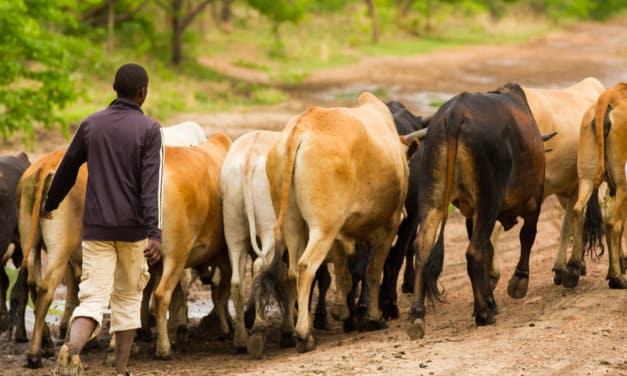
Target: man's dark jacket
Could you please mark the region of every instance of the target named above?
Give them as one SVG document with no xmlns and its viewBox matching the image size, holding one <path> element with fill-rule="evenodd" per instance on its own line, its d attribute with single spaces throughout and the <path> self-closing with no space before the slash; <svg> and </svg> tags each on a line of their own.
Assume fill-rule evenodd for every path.
<svg viewBox="0 0 627 376">
<path fill-rule="evenodd" d="M 88 240 L 117 241 L 135 242 L 147 238 L 161 240 L 161 208 L 164 152 L 162 144 L 160 124 L 145 116 L 139 106 L 130 101 L 119 98 L 112 102 L 108 108 L 90 115 L 79 126 L 53 178 L 44 207 L 48 212 L 56 209 L 75 183 L 79 167 L 87 161 L 88 177 L 85 203 L 83 239 Z"/>
</svg>

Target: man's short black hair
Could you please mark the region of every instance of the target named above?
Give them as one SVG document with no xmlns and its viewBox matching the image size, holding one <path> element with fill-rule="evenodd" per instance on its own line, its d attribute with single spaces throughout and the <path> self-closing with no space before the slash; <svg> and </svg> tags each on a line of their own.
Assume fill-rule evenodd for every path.
<svg viewBox="0 0 627 376">
<path fill-rule="evenodd" d="M 148 75 L 145 69 L 141 65 L 130 63 L 121 66 L 116 73 L 113 86 L 114 89 L 120 97 L 133 98 L 138 94 L 140 89 L 148 85 Z"/>
</svg>

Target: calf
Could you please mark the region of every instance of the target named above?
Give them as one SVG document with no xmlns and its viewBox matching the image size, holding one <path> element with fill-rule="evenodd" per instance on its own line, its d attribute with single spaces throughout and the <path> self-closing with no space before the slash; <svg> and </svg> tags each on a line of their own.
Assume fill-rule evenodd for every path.
<svg viewBox="0 0 627 376">
<path fill-rule="evenodd" d="M 356 241 L 363 241 L 373 248 L 373 258 L 367 271 L 370 300 L 367 317 L 370 330 L 385 327 L 378 302 L 379 284 L 384 263 L 402 219 L 409 172 L 406 153 L 415 149 L 404 144 L 397 132 L 390 111 L 380 100 L 370 93 L 363 93 L 359 99 L 359 106 L 355 108 L 313 108 L 289 121 L 282 133 L 280 141 L 269 152 L 266 165 L 273 205 L 278 218 L 275 227 L 275 255 L 269 270 L 257 278 L 261 281 L 280 280 L 279 269 L 283 263 L 280 249 L 284 237 L 288 252 L 289 267 L 286 278 L 291 287 L 283 291 L 274 290 L 275 296 L 284 303 L 290 317 L 294 306 L 295 292 L 298 296 L 298 317 L 294 332 L 298 352 L 313 350 L 315 343 L 309 319 L 308 297 L 315 273 L 328 255 L 333 259 L 336 270 L 338 301 L 345 302 L 349 286 L 346 255 L 354 252 Z M 349 315 L 347 308 L 342 319 Z"/>
<path fill-rule="evenodd" d="M 577 162 L 579 181 L 578 197 L 573 211 L 574 241 L 573 251 L 565 272 L 564 286 L 576 286 L 583 269 L 583 252 L 585 240 L 589 243 L 597 238 L 593 235 L 602 232 L 603 222 L 596 222 L 596 228 L 582 225 L 587 203 L 596 199 L 596 191 L 601 181 L 605 180 L 608 184 L 611 196 L 615 196 L 615 201 L 607 222 L 607 242 L 609 253 L 609 264 L 607 276 L 609 288 L 627 289 L 627 282 L 623 275 L 627 266 L 627 260 L 623 254 L 621 241 L 625 220 L 627 216 L 627 184 L 626 177 L 627 173 L 627 83 L 620 83 L 602 93 L 595 104 L 591 106 L 582 119 Z"/>
<path fill-rule="evenodd" d="M 415 289 L 406 333 L 413 339 L 424 336 L 425 297 L 434 298 L 440 295 L 437 284 L 443 261 L 443 248 L 438 252 L 433 252 L 437 238 L 441 241 L 448 213 L 449 202 L 453 202 L 467 219 L 470 243 L 466 253 L 468 272 L 473 288 L 475 322 L 479 325 L 493 324 L 497 308 L 493 295 L 494 286 L 490 283 L 488 270 L 493 258 L 493 248 L 490 237 L 496 221 L 500 221 L 506 230 L 515 225 L 517 216 L 523 217 L 524 223 L 520 234 L 521 254 L 515 273 L 508 286 L 508 295 L 518 299 L 526 294 L 529 269 L 529 254 L 536 235 L 536 227 L 543 195 L 543 186 L 545 169 L 543 140 L 531 113 L 522 88 L 515 84 L 508 84 L 493 93 L 462 93 L 447 101 L 434 115 L 429 125 L 427 135 L 423 143 L 420 164 L 419 207 L 420 225 L 416 240 L 417 250 Z"/>
</svg>

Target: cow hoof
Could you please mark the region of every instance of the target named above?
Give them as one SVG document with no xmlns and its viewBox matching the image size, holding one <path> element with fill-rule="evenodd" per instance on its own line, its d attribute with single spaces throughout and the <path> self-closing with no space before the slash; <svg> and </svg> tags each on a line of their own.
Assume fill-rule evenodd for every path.
<svg viewBox="0 0 627 376">
<path fill-rule="evenodd" d="M 27 356 L 27 362 L 26 367 L 32 369 L 38 369 L 43 367 L 42 364 L 42 357 L 41 353 L 36 354 L 32 354 L 28 353 Z"/>
<path fill-rule="evenodd" d="M 315 349 L 316 347 L 316 343 L 314 338 L 312 334 L 309 334 L 306 339 L 301 339 L 300 337 L 296 336 L 296 349 L 298 353 L 302 353 L 311 351 Z"/>
<path fill-rule="evenodd" d="M 572 288 L 576 287 L 579 281 L 581 274 L 581 268 L 574 264 L 568 266 L 566 270 L 562 274 L 562 285 L 567 288 Z"/>
<path fill-rule="evenodd" d="M 418 318 L 408 323 L 406 327 L 406 332 L 410 339 L 413 340 L 422 339 L 424 336 L 426 331 L 425 328 L 425 323 L 424 319 Z"/>
<path fill-rule="evenodd" d="M 288 333 L 281 333 L 281 335 L 279 343 L 279 347 L 284 348 L 291 348 L 296 346 L 296 342 L 292 333 Z"/>
<path fill-rule="evenodd" d="M 488 310 L 487 312 L 483 312 L 475 316 L 475 321 L 477 326 L 484 326 L 493 324 L 497 321 L 496 320 L 493 313 L 492 312 Z"/>
<path fill-rule="evenodd" d="M 326 309 L 324 312 L 317 312 L 314 314 L 314 318 L 313 325 L 315 329 L 324 330 L 326 331 L 331 330 L 331 327 L 327 317 Z"/>
<path fill-rule="evenodd" d="M 623 257 L 621 257 L 620 260 L 621 273 L 623 274 L 627 272 L 627 256 Z"/>
<path fill-rule="evenodd" d="M 382 310 L 383 318 L 387 320 L 397 319 L 401 316 L 400 315 L 399 309 L 397 305 L 392 303 L 387 303 L 381 306 Z"/>
<path fill-rule="evenodd" d="M 364 326 L 364 330 L 367 331 L 374 331 L 384 329 L 388 327 L 386 321 L 382 319 L 379 319 L 373 320 L 369 320 L 365 321 Z"/>
<path fill-rule="evenodd" d="M 170 350 L 168 349 L 164 350 L 157 347 L 155 355 L 155 359 L 167 361 L 172 359 L 172 355 Z"/>
<path fill-rule="evenodd" d="M 624 278 L 620 277 L 612 277 L 608 278 L 608 285 L 610 289 L 627 289 L 627 282 Z"/>
<path fill-rule="evenodd" d="M 509 296 L 516 299 L 520 299 L 526 295 L 528 287 L 528 278 L 518 276 L 514 275 L 509 281 L 507 291 Z"/>
<path fill-rule="evenodd" d="M 345 320 L 343 320 L 343 331 L 344 333 L 348 333 L 354 331 L 358 329 L 358 326 L 353 318 L 349 318 Z"/>
<path fill-rule="evenodd" d="M 401 289 L 403 293 L 412 294 L 414 291 L 414 283 L 404 282 L 401 287 Z"/>
<path fill-rule="evenodd" d="M 265 352 L 266 340 L 266 336 L 264 331 L 256 331 L 249 336 L 246 346 L 247 351 L 251 356 L 252 358 L 257 359 L 261 359 Z"/>
</svg>

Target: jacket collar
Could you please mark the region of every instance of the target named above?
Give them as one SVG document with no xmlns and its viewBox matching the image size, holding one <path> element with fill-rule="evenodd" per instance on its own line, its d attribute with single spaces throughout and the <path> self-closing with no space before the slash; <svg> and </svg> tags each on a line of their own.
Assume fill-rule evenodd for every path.
<svg viewBox="0 0 627 376">
<path fill-rule="evenodd" d="M 117 97 L 119 98 L 114 99 L 109 105 L 109 107 L 116 106 L 120 106 L 129 107 L 138 111 L 142 113 L 143 115 L 143 112 L 141 108 L 135 103 L 130 100 L 123 98 Z"/>
</svg>

